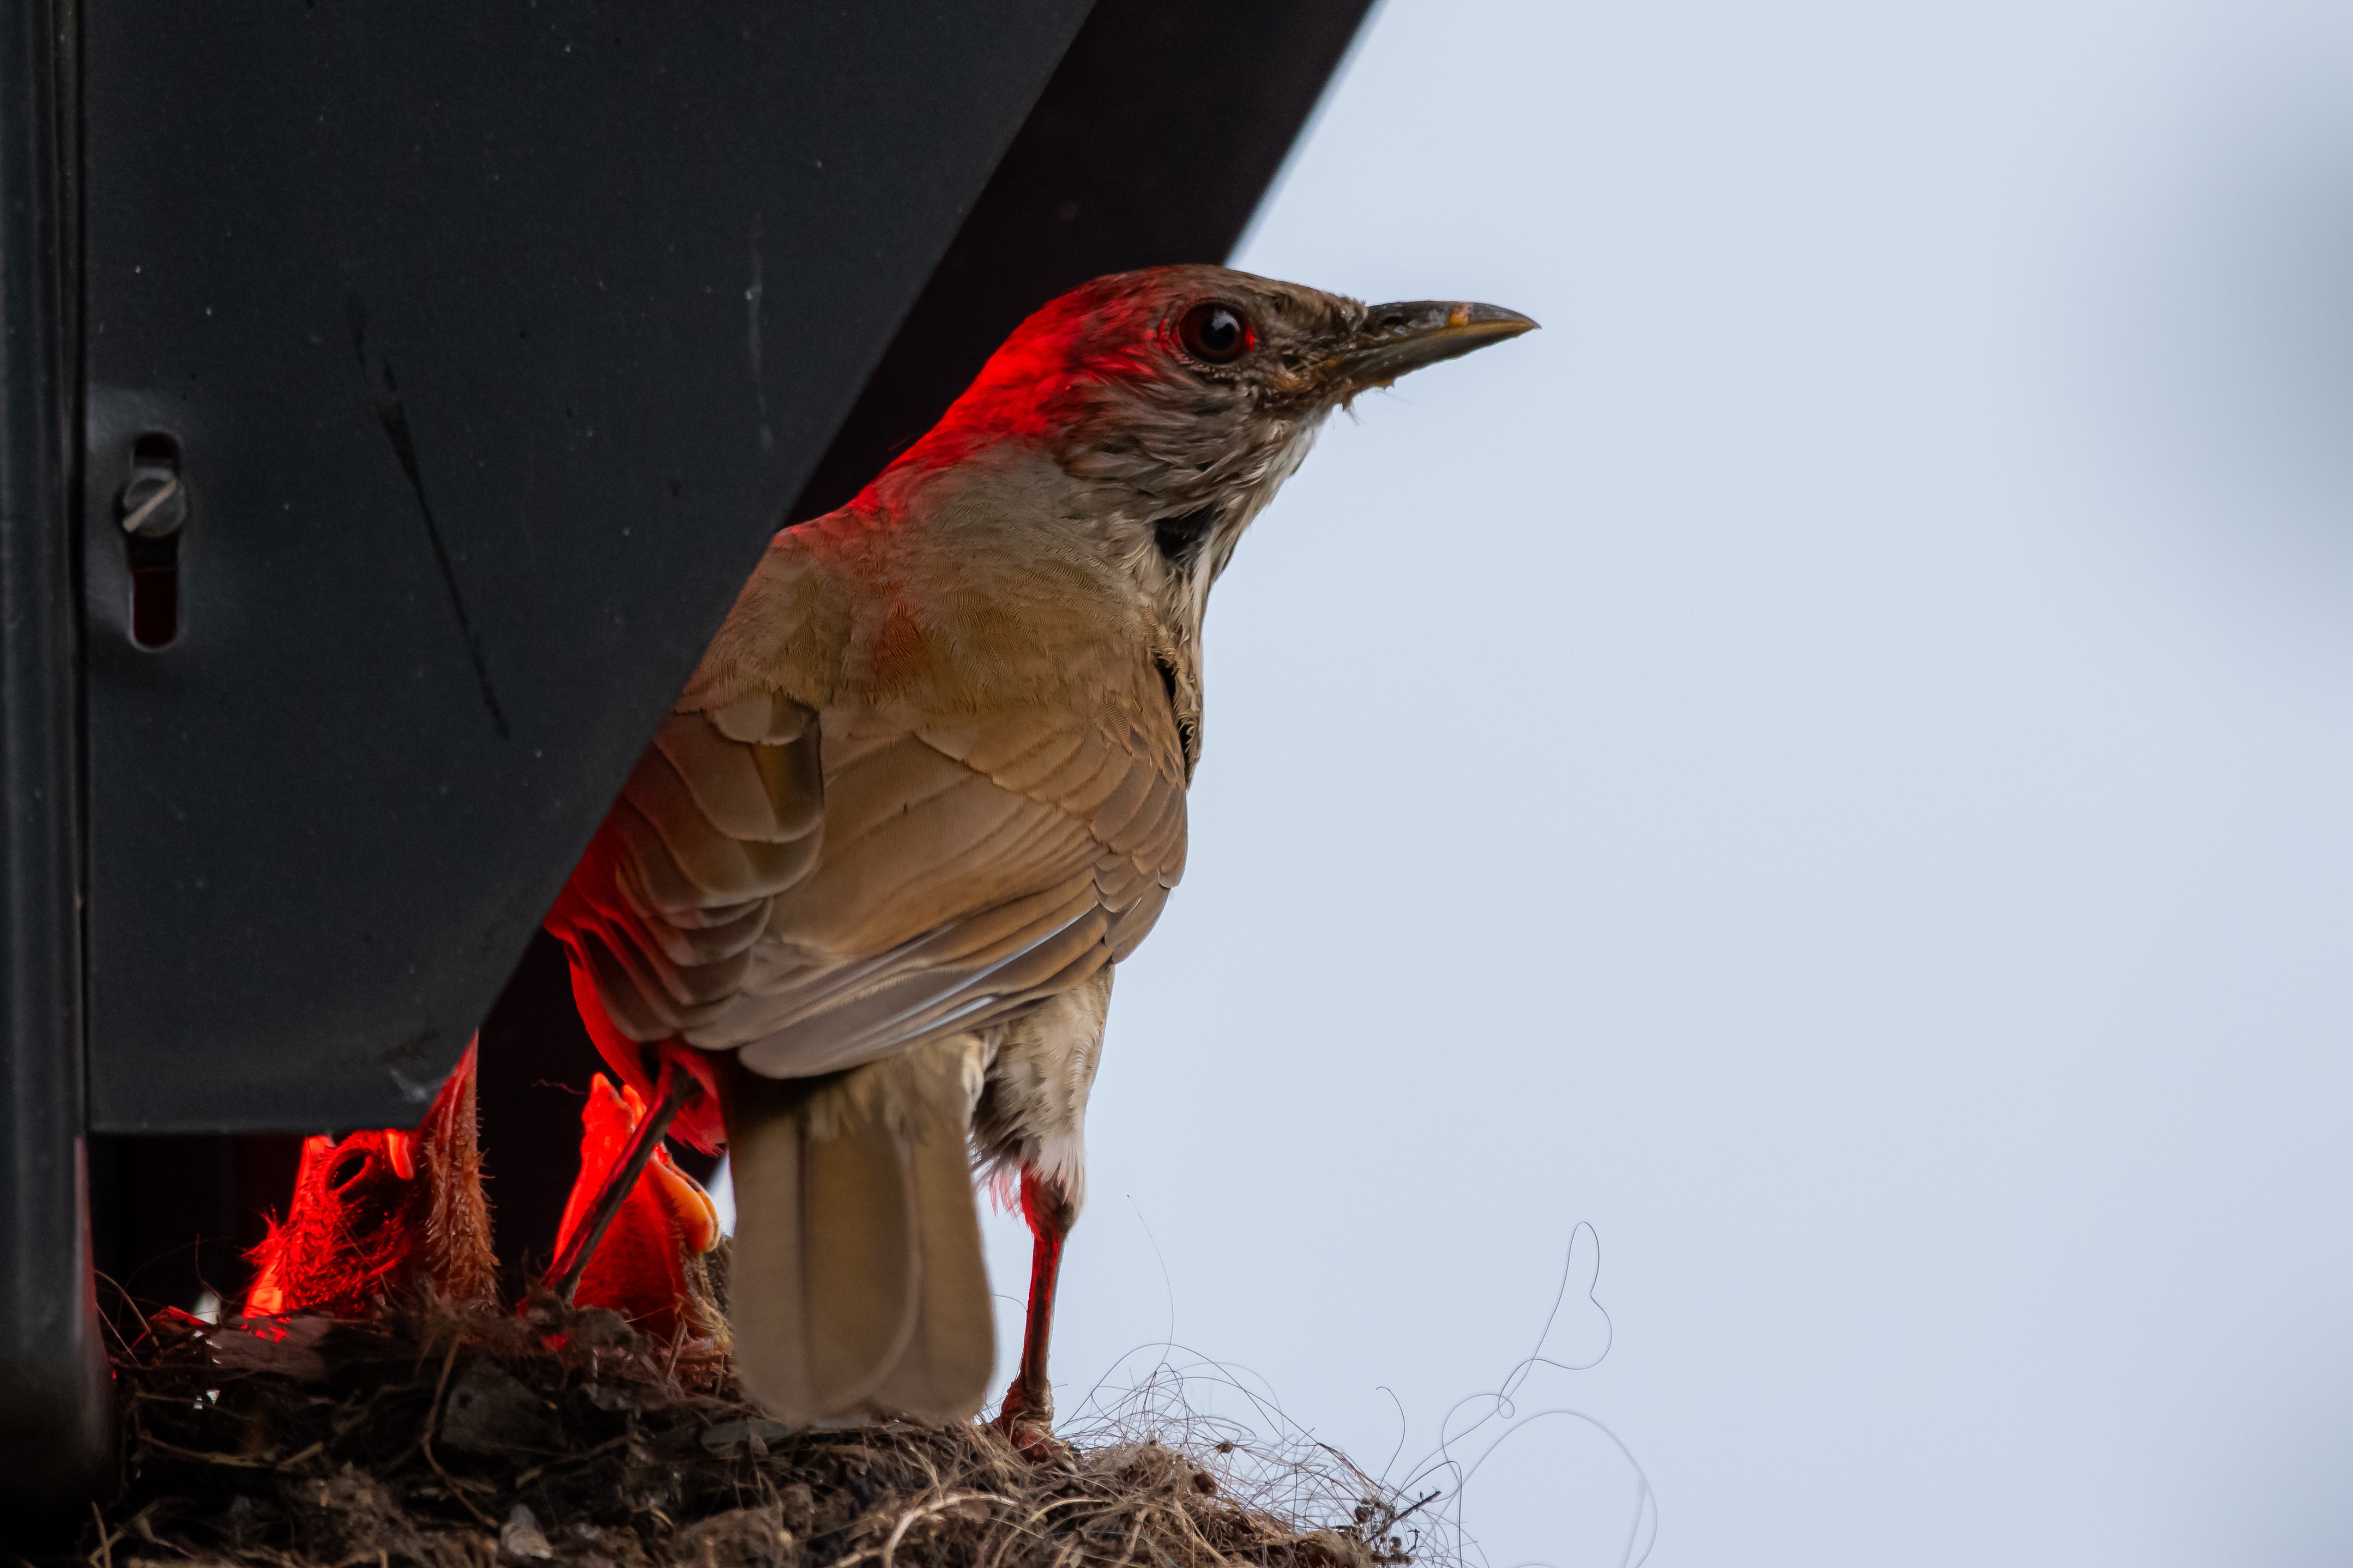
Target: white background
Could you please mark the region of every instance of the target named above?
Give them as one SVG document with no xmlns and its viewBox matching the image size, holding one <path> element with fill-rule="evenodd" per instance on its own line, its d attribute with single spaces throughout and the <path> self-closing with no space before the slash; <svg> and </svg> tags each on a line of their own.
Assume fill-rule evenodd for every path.
<svg viewBox="0 0 2353 1568">
<path fill-rule="evenodd" d="M 1122 1354 L 1166 1338 L 1264 1379 L 1294 1419 L 1378 1468 L 1407 1424 L 1402 1470 L 1455 1398 L 1495 1386 L 1532 1346 L 1577 1222 L 1593 1226 L 1615 1345 L 1591 1372 L 1538 1371 L 1518 1407 L 1575 1406 L 1621 1437 L 1655 1490 L 1655 1563 L 2327 1563 L 2353 1559 L 2353 6 L 2281 4 L 1522 4 L 1389 0 L 1245 247 L 1240 265 L 1369 299 L 1465 296 L 1528 310 L 1544 332 L 1419 375 L 1342 419 L 1239 552 L 1209 616 L 1207 739 L 1187 882 L 1119 984 L 1092 1125 L 1092 1200 L 1073 1241 L 1055 1369 L 1066 1414 Z M 1619 1562 L 1639 1491 L 1635 1470 L 1595 1427 L 1551 1419 L 1521 1432 L 1469 1486 L 1461 1514 L 1493 1563 Z M 990 1221 L 1009 1363 L 1027 1257 L 1018 1219 Z M 1554 1345 L 1569 1361 L 1599 1349 L 1599 1318 L 1573 1290 Z"/>
</svg>

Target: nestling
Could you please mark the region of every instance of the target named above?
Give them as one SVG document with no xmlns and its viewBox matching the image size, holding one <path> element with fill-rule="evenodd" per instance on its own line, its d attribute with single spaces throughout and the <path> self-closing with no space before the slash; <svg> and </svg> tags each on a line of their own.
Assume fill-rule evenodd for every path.
<svg viewBox="0 0 2353 1568">
<path fill-rule="evenodd" d="M 1062 1240 L 1084 1200 L 1083 1120 L 1116 968 L 1147 934 L 1185 864 L 1187 790 L 1203 743 L 1199 638 L 1208 594 L 1243 531 L 1291 474 L 1332 409 L 1411 370 L 1530 331 L 1528 318 L 1488 305 L 1428 302 L 1376 306 L 1219 268 L 1189 265 L 1099 278 L 1025 321 L 934 428 L 842 510 L 779 532 L 547 921 L 567 946 L 583 1018 L 608 1060 L 684 1138 L 731 1151 L 739 1216 L 728 1294 L 740 1381 L 780 1419 L 805 1425 L 886 1416 L 966 1419 L 985 1403 L 994 1343 L 968 1152 L 1018 1187 L 1036 1245 L 1025 1350 L 999 1419 L 1025 1445 L 1051 1431 L 1046 1346 Z"/>
<path fill-rule="evenodd" d="M 255 1268 L 243 1311 L 253 1318 L 296 1314 L 359 1318 L 385 1299 L 420 1288 L 447 1303 L 480 1306 L 493 1301 L 496 1268 L 477 1135 L 476 1045 L 470 1044 L 416 1130 L 362 1130 L 339 1140 L 319 1135 L 306 1139 L 288 1211 L 248 1257 Z"/>
</svg>

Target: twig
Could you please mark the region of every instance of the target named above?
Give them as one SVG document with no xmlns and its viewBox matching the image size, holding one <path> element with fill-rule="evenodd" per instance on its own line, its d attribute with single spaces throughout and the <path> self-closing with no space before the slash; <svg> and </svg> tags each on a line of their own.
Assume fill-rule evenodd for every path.
<svg viewBox="0 0 2353 1568">
<path fill-rule="evenodd" d="M 965 1503 L 976 1501 L 1010 1504 L 1008 1500 L 995 1494 L 978 1493 L 948 1494 L 932 1502 L 912 1508 L 900 1517 L 881 1552 L 881 1568 L 892 1568 L 896 1549 L 913 1525 L 920 1520 Z"/>
<path fill-rule="evenodd" d="M 572 1234 L 552 1266 L 545 1284 L 561 1302 L 570 1307 L 587 1265 L 621 1205 L 657 1151 L 670 1126 L 698 1087 L 695 1078 L 665 1057 L 662 1063 L 657 1103 L 649 1109 L 624 1150 L 623 1156 L 600 1186 L 582 1226 Z"/>
<path fill-rule="evenodd" d="M 1027 1524 L 1011 1525 L 1001 1533 L 994 1545 L 980 1563 L 979 1568 L 995 1568 L 1015 1541 L 1025 1535 L 1031 1535 L 1040 1542 L 1050 1540 L 1050 1536 L 1030 1530 Z"/>
<path fill-rule="evenodd" d="M 1097 1502 L 1102 1500 L 1083 1494 L 1054 1500 L 1033 1512 L 1020 1526 L 1025 1529 L 1036 1524 L 1056 1509 L 1071 1504 Z"/>
<path fill-rule="evenodd" d="M 548 1471 L 561 1467 L 587 1461 L 628 1443 L 632 1435 L 626 1432 L 588 1450 L 559 1458 L 532 1468 L 518 1475 L 512 1485 L 518 1490 Z"/>
<path fill-rule="evenodd" d="M 133 1353 L 132 1343 L 124 1337 L 119 1325 L 115 1323 L 111 1314 L 101 1311 L 98 1315 L 100 1323 L 121 1349 L 125 1359 L 129 1359 Z M 144 1315 L 138 1313 L 128 1293 L 118 1281 L 102 1270 L 92 1268 L 93 1281 L 102 1281 L 112 1288 L 122 1301 L 139 1319 L 143 1328 L 146 1321 Z"/>
<path fill-rule="evenodd" d="M 237 1456 L 207 1453 L 179 1447 L 142 1430 L 138 1439 L 141 1444 L 174 1457 L 223 1467 L 261 1469 L 275 1468 L 279 1461 L 272 1458 L 253 1458 Z"/>
<path fill-rule="evenodd" d="M 96 1501 L 92 1500 L 90 1506 L 100 1533 L 100 1543 L 86 1559 L 97 1568 L 113 1568 L 111 1548 L 117 1535 L 110 1532 L 102 1514 Z"/>
<path fill-rule="evenodd" d="M 1192 1516 L 1190 1509 L 1181 1506 L 1172 1506 L 1166 1510 L 1183 1527 L 1186 1531 L 1219 1564 L 1226 1564 L 1229 1561 L 1225 1553 L 1209 1541 Z"/>
<path fill-rule="evenodd" d="M 449 1350 L 445 1359 L 419 1438 L 420 1448 L 429 1466 L 446 1485 L 449 1493 L 485 1527 L 496 1531 L 497 1522 L 477 1507 L 465 1494 L 464 1489 L 446 1471 L 432 1450 L 431 1438 L 444 1394 L 463 1338 L 453 1332 Z"/>
<path fill-rule="evenodd" d="M 1134 1549 L 1144 1527 L 1145 1514 L 1138 1513 L 1132 1523 L 1119 1557 L 1113 1568 L 1124 1568 L 1133 1558 Z"/>
</svg>

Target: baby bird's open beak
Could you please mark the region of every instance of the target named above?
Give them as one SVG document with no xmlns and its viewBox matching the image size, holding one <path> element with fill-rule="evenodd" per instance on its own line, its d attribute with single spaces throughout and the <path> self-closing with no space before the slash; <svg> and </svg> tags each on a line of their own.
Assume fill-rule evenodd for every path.
<svg viewBox="0 0 2353 1568">
<path fill-rule="evenodd" d="M 1388 384 L 1410 371 L 1459 356 L 1536 329 L 1538 322 L 1518 312 L 1490 304 L 1450 301 L 1409 301 L 1370 307 L 1362 324 L 1335 355 L 1328 371 L 1331 394 L 1343 397 Z"/>
</svg>

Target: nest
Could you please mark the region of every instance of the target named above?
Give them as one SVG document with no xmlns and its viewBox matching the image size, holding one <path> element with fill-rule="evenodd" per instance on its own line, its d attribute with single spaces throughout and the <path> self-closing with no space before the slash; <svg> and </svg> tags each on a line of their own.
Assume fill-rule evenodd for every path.
<svg viewBox="0 0 2353 1568">
<path fill-rule="evenodd" d="M 543 1300 L 519 1316 L 421 1302 L 390 1305 L 356 1322 L 300 1317 L 220 1329 L 167 1311 L 115 1367 L 123 1412 L 123 1492 L 86 1533 L 91 1568 L 197 1563 L 258 1568 L 475 1568 L 548 1563 L 587 1568 L 890 1568 L 916 1563 L 973 1568 L 1051 1568 L 1133 1563 L 1142 1568 L 1380 1568 L 1412 1561 L 1398 1521 L 1412 1510 L 1328 1450 L 1274 1463 L 1282 1486 L 1269 1486 L 1268 1455 L 1164 1408 L 1152 1419 L 1112 1423 L 1043 1458 L 1025 1457 L 987 1426 L 877 1426 L 796 1432 L 764 1418 L 733 1390 L 723 1360 L 696 1341 L 653 1345 L 611 1311 L 561 1310 Z"/>
</svg>

